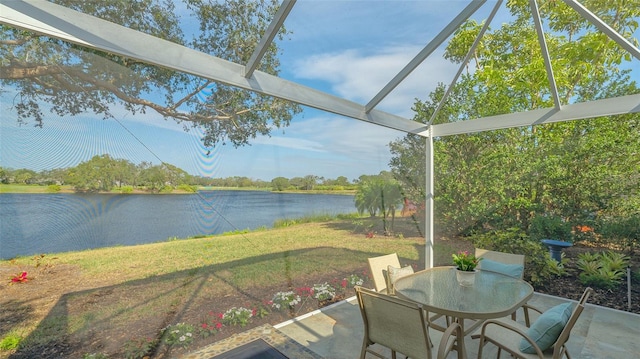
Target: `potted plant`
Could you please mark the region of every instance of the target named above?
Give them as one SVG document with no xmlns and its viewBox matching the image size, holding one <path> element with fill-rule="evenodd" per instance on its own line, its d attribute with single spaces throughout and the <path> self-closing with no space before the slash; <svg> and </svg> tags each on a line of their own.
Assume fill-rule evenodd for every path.
<svg viewBox="0 0 640 359">
<path fill-rule="evenodd" d="M 456 254 L 452 255 L 454 263 L 456 267 L 456 276 L 460 285 L 465 286 L 472 286 L 475 281 L 475 271 L 476 267 L 482 258 L 477 258 L 472 254 L 467 251 L 461 251 Z"/>
</svg>

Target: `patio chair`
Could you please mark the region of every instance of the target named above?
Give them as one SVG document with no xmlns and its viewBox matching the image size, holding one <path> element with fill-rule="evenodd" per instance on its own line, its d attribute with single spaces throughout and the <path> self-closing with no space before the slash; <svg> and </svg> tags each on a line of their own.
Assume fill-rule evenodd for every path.
<svg viewBox="0 0 640 359">
<path fill-rule="evenodd" d="M 525 256 L 523 255 L 495 251 L 477 248 L 475 250 L 475 256 L 478 258 L 484 258 L 479 263 L 477 268 L 481 270 L 487 270 L 492 271 L 522 279 L 524 274 Z"/>
<path fill-rule="evenodd" d="M 364 359 L 367 353 L 371 354 L 380 358 L 386 358 L 369 347 L 375 344 L 381 345 L 391 350 L 392 359 L 396 359 L 396 353 L 400 353 L 410 358 L 432 359 L 432 349 L 426 318 L 426 312 L 420 304 L 384 294 L 358 286 L 355 289 L 364 324 L 364 336 L 360 359 Z M 438 359 L 445 358 L 451 350 L 456 350 L 457 337 L 462 335 L 461 327 L 455 322 L 445 332 L 440 342 L 437 357 Z"/>
<path fill-rule="evenodd" d="M 392 266 L 400 269 L 400 264 L 399 259 L 397 253 L 393 253 L 391 254 L 375 257 L 368 258 L 368 263 L 371 274 L 374 284 L 374 286 L 377 292 L 386 293 L 387 291 L 387 287 L 388 275 L 387 277 L 388 266 Z"/>
<path fill-rule="evenodd" d="M 517 322 L 506 320 L 489 320 L 484 323 L 481 330 L 478 354 L 478 359 L 482 359 L 482 350 L 488 341 L 498 346 L 498 359 L 503 349 L 514 357 L 524 359 L 538 358 L 543 359 L 560 359 L 564 357 L 572 359 L 565 345 L 574 326 L 584 308 L 586 301 L 593 291 L 591 288 L 586 288 L 578 304 L 571 311 L 572 303 L 561 304 L 550 309 L 543 313 L 529 328 Z"/>
<path fill-rule="evenodd" d="M 482 258 L 477 267 L 478 269 L 491 271 L 521 279 L 523 279 L 525 262 L 525 257 L 524 255 L 493 251 L 479 248 L 475 248 L 475 256 L 478 258 Z M 539 312 L 539 310 L 526 304 L 521 308 L 523 308 L 525 320 L 528 327 L 530 323 L 529 308 Z M 516 320 L 516 311 L 511 316 L 513 320 Z"/>
</svg>

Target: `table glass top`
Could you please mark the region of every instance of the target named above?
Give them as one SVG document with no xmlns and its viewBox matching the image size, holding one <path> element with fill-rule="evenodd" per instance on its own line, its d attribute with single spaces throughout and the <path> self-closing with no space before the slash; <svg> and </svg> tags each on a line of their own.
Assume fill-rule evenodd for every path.
<svg viewBox="0 0 640 359">
<path fill-rule="evenodd" d="M 466 318 L 485 319 L 506 316 L 526 302 L 533 295 L 533 289 L 530 284 L 520 279 L 488 271 L 477 270 L 474 286 L 464 287 L 457 283 L 455 267 L 437 267 L 398 279 L 395 285 L 397 295 L 425 305 L 428 310 L 446 315 L 459 316 Z"/>
</svg>

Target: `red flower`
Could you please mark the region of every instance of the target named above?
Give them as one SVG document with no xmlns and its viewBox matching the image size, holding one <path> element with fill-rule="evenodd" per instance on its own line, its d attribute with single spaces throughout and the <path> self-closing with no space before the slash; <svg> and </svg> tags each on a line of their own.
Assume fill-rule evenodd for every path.
<svg viewBox="0 0 640 359">
<path fill-rule="evenodd" d="M 218 313 L 217 316 L 220 320 L 221 319 L 224 317 L 224 313 Z"/>
<path fill-rule="evenodd" d="M 344 288 L 348 287 L 347 286 L 347 280 L 345 279 L 343 279 L 341 283 L 341 286 Z"/>
<path fill-rule="evenodd" d="M 217 328 L 215 329 L 220 329 L 222 327 L 222 323 L 218 322 L 217 322 L 215 326 Z"/>
<path fill-rule="evenodd" d="M 27 282 L 28 280 L 26 271 L 24 271 L 19 275 L 14 275 L 10 282 L 17 283 Z"/>
<path fill-rule="evenodd" d="M 207 323 L 202 323 L 201 327 L 204 329 L 207 329 L 208 326 Z"/>
</svg>

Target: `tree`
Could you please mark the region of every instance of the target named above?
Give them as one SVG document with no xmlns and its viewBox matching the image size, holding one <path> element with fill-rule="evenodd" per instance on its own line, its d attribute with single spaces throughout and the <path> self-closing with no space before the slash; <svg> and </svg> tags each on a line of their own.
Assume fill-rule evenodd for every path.
<svg viewBox="0 0 640 359">
<path fill-rule="evenodd" d="M 34 122 L 38 127 L 45 124 L 42 102 L 48 102 L 56 116 L 77 115 L 84 112 L 92 112 L 106 118 L 113 118 L 111 107 L 118 102 L 133 115 L 151 110 L 164 118 L 186 123 L 184 127 L 200 127 L 204 132 L 202 139 L 206 147 L 229 141 L 236 147 L 247 144 L 259 134 L 269 135 L 272 129 L 288 126 L 292 116 L 301 111 L 300 107 L 289 102 L 149 65 L 136 60 L 85 48 L 2 24 L 0 46 L 0 79 L 5 86 L 13 88 L 17 92 L 14 106 L 20 123 Z M 156 0 L 111 1 L 105 2 L 89 1 L 55 0 L 60 4 L 82 12 L 238 63 L 246 63 L 278 8 L 278 2 L 274 0 L 265 1 L 233 0 L 218 2 L 203 0 L 185 0 L 187 7 L 200 22 L 200 30 L 189 42 L 179 26 L 180 22 L 172 2 Z M 273 42 L 261 61 L 258 70 L 277 75 L 279 65 L 277 44 Z M 282 40 L 287 32 L 283 27 L 278 35 Z"/>
<path fill-rule="evenodd" d="M 274 191 L 282 191 L 288 188 L 289 186 L 289 181 L 287 178 L 283 177 L 277 177 L 273 179 L 272 178 L 271 185 Z"/>
<path fill-rule="evenodd" d="M 305 190 L 313 190 L 315 186 L 316 186 L 320 177 L 313 175 L 308 175 L 303 178 L 302 185 L 302 189 Z"/>
<path fill-rule="evenodd" d="M 83 162 L 74 168 L 69 170 L 65 181 L 72 186 L 78 191 L 110 191 L 114 186 L 116 161 L 106 154 L 99 156 L 94 156 L 89 161 Z"/>
<path fill-rule="evenodd" d="M 594 215 L 620 208 L 629 198 L 638 197 L 640 160 L 636 150 L 640 147 L 640 117 L 636 114 L 609 118 L 602 118 L 439 138 L 434 140 L 435 152 L 435 190 L 436 224 L 453 235 L 469 229 L 516 226 L 526 229 L 533 218 L 542 215 L 558 216 L 574 224 L 594 219 Z M 471 65 L 475 69 L 462 77 L 434 121 L 440 123 L 459 121 L 480 117 L 553 106 L 535 32 L 531 23 L 527 1 L 517 0 L 508 2 L 514 20 L 486 34 L 476 50 Z M 561 2 L 540 1 L 541 14 L 552 31 L 546 35 L 560 97 L 563 104 L 640 92 L 637 85 L 617 64 L 629 59 L 629 55 Z M 394 174 L 414 201 L 424 199 L 424 139 L 409 135 L 390 144 L 393 157 L 390 163 Z M 588 7 L 629 39 L 638 26 L 639 8 L 628 9 L 617 2 L 591 1 Z M 455 62 L 462 61 L 481 25 L 470 21 L 456 33 L 445 52 L 447 58 Z M 438 87 L 426 101 L 417 101 L 414 107 L 416 121 L 428 122 L 443 94 L 443 87 Z"/>
<path fill-rule="evenodd" d="M 361 179 L 355 197 L 355 204 L 359 214 L 362 214 L 367 211 L 371 217 L 375 217 L 377 213 L 382 213 L 383 229 L 386 235 L 393 233 L 393 226 L 395 218 L 395 212 L 398 206 L 402 203 L 403 197 L 401 188 L 398 182 L 389 177 L 388 172 L 384 172 L 377 176 L 366 176 L 366 179 Z M 387 219 L 390 215 L 392 218 L 391 227 L 388 226 Z"/>
</svg>

